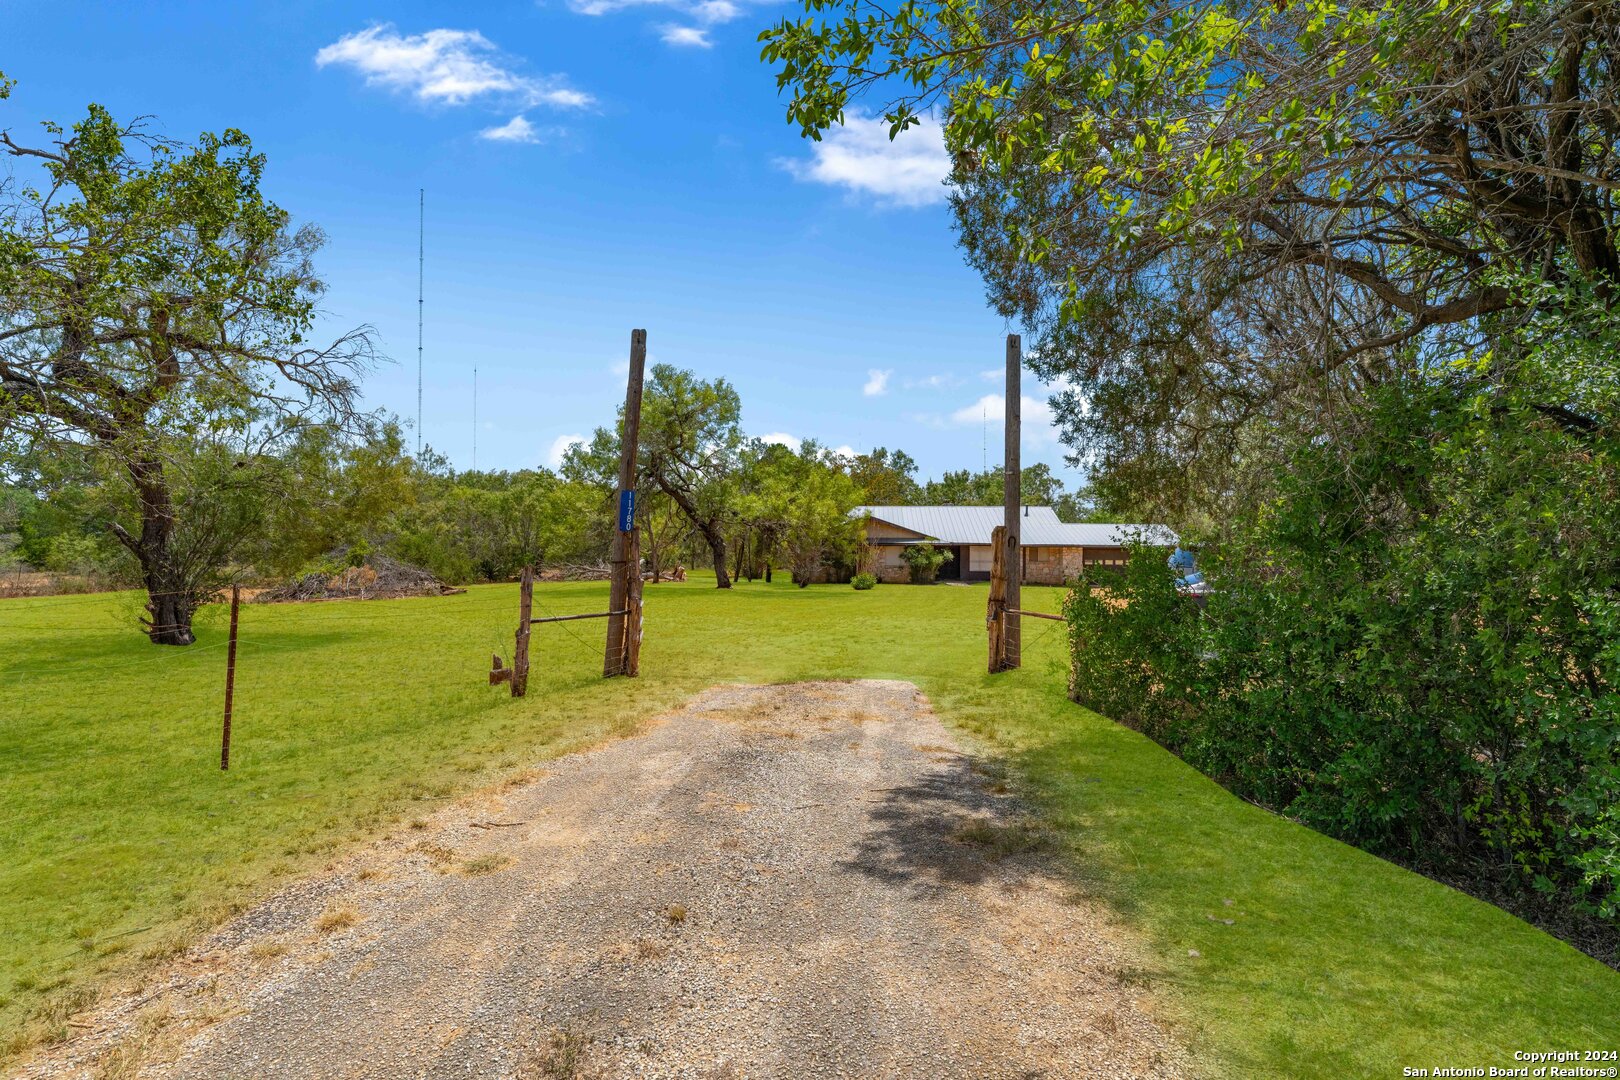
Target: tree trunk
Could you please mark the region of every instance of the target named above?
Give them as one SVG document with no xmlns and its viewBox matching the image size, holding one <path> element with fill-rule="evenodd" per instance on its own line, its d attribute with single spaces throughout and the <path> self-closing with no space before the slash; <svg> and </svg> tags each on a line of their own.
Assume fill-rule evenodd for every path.
<svg viewBox="0 0 1620 1080">
<path fill-rule="evenodd" d="M 645 537 L 646 542 L 644 550 L 648 562 L 652 582 L 656 584 L 661 581 L 662 559 L 662 547 L 654 526 L 654 515 L 650 511 L 642 518 L 641 536 Z"/>
<path fill-rule="evenodd" d="M 661 489 L 671 497 L 683 514 L 700 533 L 711 549 L 718 589 L 731 589 L 731 581 L 727 574 L 725 538 L 715 520 L 701 518 L 691 499 L 678 487 L 668 482 L 661 476 L 655 475 L 655 479 Z"/>
<path fill-rule="evenodd" d="M 727 571 L 727 554 L 725 538 L 719 529 L 710 524 L 703 524 L 698 527 L 711 548 L 717 581 L 717 589 L 728 589 L 733 586 Z"/>
<path fill-rule="evenodd" d="M 192 617 L 198 604 L 191 585 L 175 557 L 173 542 L 175 518 L 161 463 L 153 461 L 133 461 L 127 465 L 140 503 L 141 531 L 137 539 L 115 523 L 111 527 L 115 535 L 135 556 L 141 568 L 143 583 L 148 593 L 147 634 L 153 644 L 186 646 L 193 644 Z"/>
</svg>

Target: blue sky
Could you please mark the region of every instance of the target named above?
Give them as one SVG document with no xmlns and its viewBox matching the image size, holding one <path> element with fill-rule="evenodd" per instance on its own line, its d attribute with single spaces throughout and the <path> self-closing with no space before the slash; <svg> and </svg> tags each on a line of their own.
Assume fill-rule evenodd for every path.
<svg viewBox="0 0 1620 1080">
<path fill-rule="evenodd" d="M 6 0 L 0 68 L 19 83 L 0 120 L 20 138 L 44 118 L 73 122 L 93 100 L 122 117 L 149 114 L 167 136 L 241 127 L 269 157 L 268 191 L 298 219 L 320 223 L 330 240 L 320 259 L 332 329 L 369 322 L 394 361 L 366 381 L 367 402 L 411 419 L 415 412 L 418 189 L 426 189 L 425 440 L 464 468 L 473 465 L 473 367 L 479 368 L 477 465 L 499 469 L 552 464 L 562 441 L 608 422 L 621 396 L 630 329 L 647 327 L 651 359 L 730 379 L 740 391 L 749 434 L 817 439 L 830 446 L 905 448 L 929 475 L 983 462 L 982 415 L 990 417 L 990 463 L 998 462 L 1003 320 L 985 305 L 980 279 L 961 260 L 939 182 L 947 166 L 936 127 L 913 130 L 891 145 L 876 124 L 857 123 L 816 145 L 785 124 L 772 70 L 759 61 L 755 34 L 792 8 L 737 0 L 531 0 L 476 4 L 312 2 L 91 4 Z M 1074 482 L 1045 418 L 1045 389 L 1025 375 L 1026 461 L 1045 460 Z"/>
</svg>

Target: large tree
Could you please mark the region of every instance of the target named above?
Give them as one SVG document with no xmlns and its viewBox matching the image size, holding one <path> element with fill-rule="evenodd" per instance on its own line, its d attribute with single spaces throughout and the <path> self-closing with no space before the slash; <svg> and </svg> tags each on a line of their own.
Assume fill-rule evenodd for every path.
<svg viewBox="0 0 1620 1080">
<path fill-rule="evenodd" d="M 744 440 L 740 428 L 741 406 L 737 392 L 726 379 L 700 380 L 693 373 L 665 364 L 655 365 L 642 402 L 641 448 L 647 475 L 677 505 L 711 550 L 718 588 L 732 587 L 726 566 L 726 524 L 733 514 L 734 481 Z"/>
<path fill-rule="evenodd" d="M 1224 0 L 1208 3 L 1060 0 L 904 2 L 893 8 L 866 0 L 805 0 L 806 14 L 765 33 L 766 51 L 792 95 L 788 116 L 814 138 L 865 98 L 900 132 L 932 109 L 943 117 L 961 239 L 1000 310 L 1035 327 L 1041 343 L 1028 354 L 1037 373 L 1067 381 L 1057 412 L 1075 450 L 1139 493 L 1195 491 L 1242 498 L 1243 465 L 1270 459 L 1308 423 L 1325 430 L 1371 387 L 1477 353 L 1498 326 L 1522 320 L 1571 282 L 1609 299 L 1620 271 L 1616 242 L 1620 100 L 1615 82 L 1620 6 L 1583 0 L 1451 3 Z M 1536 403 L 1541 414 L 1577 427 L 1595 421 L 1552 399 Z M 1509 375 L 1506 353 L 1484 381 Z"/>
<path fill-rule="evenodd" d="M 920 503 L 933 505 L 994 506 L 1004 502 L 1004 469 L 1000 465 L 983 471 L 957 470 L 944 472 L 938 480 L 928 480 L 921 488 L 917 498 Z M 1039 462 L 1021 469 L 1021 500 L 1024 505 L 1056 506 L 1065 496 L 1062 483 L 1045 463 Z"/>
<path fill-rule="evenodd" d="M 183 555 L 182 534 L 190 525 L 177 508 L 175 470 L 184 467 L 195 445 L 233 443 L 248 457 L 273 448 L 303 421 L 340 424 L 356 421 L 357 376 L 375 356 L 367 327 L 312 346 L 323 287 L 310 262 L 324 238 L 313 225 L 298 226 L 260 190 L 265 161 L 240 131 L 201 135 L 193 146 L 171 142 L 95 107 L 68 132 L 50 123 L 40 145 L 0 130 L 0 147 L 17 165 L 0 192 L 0 451 L 86 453 L 117 471 L 132 494 L 133 512 L 110 528 L 136 561 L 148 596 L 147 634 L 155 644 L 192 644 L 192 614 L 217 588 L 217 570 Z"/>
<path fill-rule="evenodd" d="M 847 460 L 808 439 L 797 448 L 755 440 L 749 447 L 743 494 L 738 501 L 738 516 L 753 544 L 754 553 L 768 565 L 777 558 L 785 560 L 800 588 L 809 584 L 828 563 L 854 564 L 860 524 L 850 513 L 864 498 L 863 488 L 845 471 Z"/>
<path fill-rule="evenodd" d="M 879 447 L 865 453 L 856 454 L 845 461 L 848 473 L 861 489 L 866 503 L 873 505 L 909 505 L 918 501 L 920 489 L 916 479 L 917 466 L 914 460 L 903 451 Z"/>
<path fill-rule="evenodd" d="M 653 366 L 643 392 L 637 488 L 654 487 L 671 501 L 710 550 L 719 589 L 732 587 L 727 566 L 728 531 L 738 520 L 738 483 L 746 441 L 740 429 L 741 405 L 737 392 L 726 379 L 702 380 L 691 372 L 665 364 Z M 619 432 L 598 428 L 589 442 L 571 448 L 564 462 L 564 475 L 609 489 L 615 481 L 619 449 Z M 621 407 L 618 427 L 622 431 L 623 415 Z"/>
</svg>

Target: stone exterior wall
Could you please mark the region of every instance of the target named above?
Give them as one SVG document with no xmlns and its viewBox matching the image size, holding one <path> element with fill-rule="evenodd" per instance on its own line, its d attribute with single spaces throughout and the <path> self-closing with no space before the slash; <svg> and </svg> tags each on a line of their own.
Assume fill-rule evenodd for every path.
<svg viewBox="0 0 1620 1080">
<path fill-rule="evenodd" d="M 1081 578 L 1086 567 L 1124 562 L 1126 554 L 1122 548 L 1029 546 L 1024 549 L 1024 581 L 1031 584 L 1061 586 Z M 861 569 L 874 574 L 882 583 L 901 584 L 910 582 L 909 569 L 900 557 L 905 545 L 890 543 L 870 546 Z M 970 580 L 983 580 L 990 568 L 991 549 L 988 544 L 962 547 L 968 565 L 963 568 Z M 871 522 L 868 527 L 867 540 L 889 539 L 921 542 L 917 535 L 879 522 Z"/>
<path fill-rule="evenodd" d="M 1127 553 L 1121 548 L 1048 547 L 1026 547 L 1023 581 L 1030 584 L 1060 586 L 1074 582 L 1081 577 L 1086 567 L 1124 562 Z M 897 545 L 873 546 L 862 568 L 875 575 L 883 583 L 900 584 L 909 583 L 909 569 L 900 556 L 903 547 Z M 969 571 L 978 571 L 979 563 L 970 555 Z M 989 554 L 989 546 L 971 549 Z M 977 572 L 968 580 L 984 580 Z M 983 564 L 988 572 L 989 563 L 987 558 Z"/>
<path fill-rule="evenodd" d="M 881 583 L 909 583 L 909 568 L 901 559 L 900 555 L 904 548 L 900 546 L 887 545 L 871 548 L 872 554 L 865 569 L 875 575 Z"/>
<path fill-rule="evenodd" d="M 904 545 L 889 543 L 878 545 L 874 543 L 860 569 L 874 574 L 881 583 L 909 583 L 909 567 L 899 558 Z M 869 520 L 866 526 L 865 536 L 868 542 L 902 540 L 907 542 L 922 541 L 921 535 L 881 521 Z"/>
<path fill-rule="evenodd" d="M 1079 579 L 1087 566 L 1123 562 L 1127 556 L 1123 548 L 1040 547 L 1026 548 L 1024 581 L 1031 584 L 1050 585 L 1064 585 Z"/>
<path fill-rule="evenodd" d="M 1062 585 L 1078 576 L 1083 549 L 1064 547 L 1026 547 L 1024 553 L 1024 570 L 1023 579 L 1026 583 L 1044 585 Z"/>
</svg>

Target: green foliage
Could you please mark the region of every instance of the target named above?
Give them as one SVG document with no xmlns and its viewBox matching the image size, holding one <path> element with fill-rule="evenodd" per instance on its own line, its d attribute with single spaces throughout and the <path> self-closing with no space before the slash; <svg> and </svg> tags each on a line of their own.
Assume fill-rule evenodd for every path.
<svg viewBox="0 0 1620 1080">
<path fill-rule="evenodd" d="M 917 491 L 916 504 L 923 505 L 990 506 L 1004 504 L 1004 468 L 998 466 L 981 472 L 967 470 L 945 471 L 938 480 L 929 480 Z M 1049 506 L 1068 505 L 1062 483 L 1045 463 L 1037 463 L 1023 468 L 1021 474 L 1020 497 L 1022 505 Z"/>
<path fill-rule="evenodd" d="M 917 465 L 909 455 L 902 451 L 880 447 L 866 453 L 856 455 L 847 462 L 848 473 L 862 492 L 862 502 L 868 505 L 912 505 L 920 502 L 920 489 L 916 480 Z"/>
<path fill-rule="evenodd" d="M 339 548 L 382 549 L 392 532 L 394 518 L 406 518 L 432 480 L 408 453 L 398 422 L 386 422 L 352 436 L 326 425 L 302 425 L 274 455 L 277 467 L 273 476 L 266 476 L 264 486 L 269 496 L 264 529 L 249 559 L 263 576 L 283 577 Z"/>
<path fill-rule="evenodd" d="M 70 132 L 47 122 L 48 145 L 24 146 L 0 130 L 0 149 L 31 170 L 0 189 L 0 465 L 50 454 L 89 459 L 101 482 L 123 485 L 128 497 L 104 502 L 117 510 L 104 523 L 135 560 L 149 595 L 147 629 L 154 643 L 184 645 L 192 642 L 191 615 L 224 577 L 239 545 L 226 541 L 227 521 L 245 522 L 249 495 L 242 487 L 259 469 L 228 477 L 217 466 L 226 455 L 252 461 L 283 444 L 308 420 L 356 425 L 357 377 L 375 358 L 369 328 L 357 329 L 324 346 L 310 345 L 323 286 L 310 261 L 325 239 L 314 226 L 297 227 L 261 190 L 266 161 L 239 130 L 202 134 L 189 146 L 151 136 L 140 123 L 122 124 L 94 104 Z M 208 505 L 209 492 L 220 494 L 225 504 Z"/>
<path fill-rule="evenodd" d="M 41 568 L 54 572 L 83 576 L 94 576 L 102 566 L 103 550 L 91 537 L 80 535 L 60 534 L 50 539 Z"/>
<path fill-rule="evenodd" d="M 411 506 L 386 520 L 386 550 L 404 561 L 426 568 L 445 581 L 455 582 L 511 580 L 526 566 L 541 567 L 584 558 L 589 547 L 589 522 L 607 520 L 596 490 L 585 485 L 568 482 L 545 470 L 525 470 L 514 473 L 485 473 L 471 478 L 477 486 L 458 476 L 424 480 Z"/>
<path fill-rule="evenodd" d="M 870 591 L 878 585 L 878 579 L 874 574 L 867 572 L 862 572 L 854 575 L 851 581 L 852 587 L 858 591 Z"/>
<path fill-rule="evenodd" d="M 955 557 L 950 551 L 935 548 L 931 543 L 924 543 L 905 546 L 900 555 L 901 560 L 908 566 L 911 582 L 915 584 L 933 583 L 940 568 Z"/>
<path fill-rule="evenodd" d="M 746 441 L 741 430 L 741 400 L 735 389 L 726 379 L 700 380 L 693 372 L 660 363 L 651 369 L 642 396 L 638 489 L 653 486 L 670 500 L 708 547 L 721 589 L 731 587 L 726 568 L 727 530 L 735 521 L 738 489 Z M 588 443 L 571 448 L 564 461 L 564 476 L 597 486 L 609 499 L 616 481 L 619 456 L 619 434 L 624 420 L 622 407 L 615 430 L 597 429 Z"/>
<path fill-rule="evenodd" d="M 862 496 L 862 490 L 814 440 L 806 440 L 797 451 L 775 444 L 755 444 L 746 467 L 743 494 L 736 509 L 767 553 L 784 557 L 797 584 L 804 588 L 830 566 L 852 566 L 860 534 L 860 522 L 849 515 Z"/>
<path fill-rule="evenodd" d="M 1611 196 L 1620 164 L 1614 43 L 1620 35 L 1620 7 L 1569 0 L 1512 3 L 1168 2 L 1051 0 L 1009 6 L 966 0 L 880 4 L 865 0 L 804 0 L 801 11 L 761 34 L 764 58 L 776 66 L 790 121 L 813 139 L 865 108 L 902 130 L 927 111 L 943 123 L 959 237 L 998 311 L 1035 333 L 1028 366 L 1060 387 L 1052 407 L 1065 442 L 1086 465 L 1095 503 L 1117 519 L 1168 520 L 1212 530 L 1266 498 L 1265 479 L 1295 440 L 1323 434 L 1366 387 L 1473 356 L 1503 322 L 1532 317 L 1548 290 L 1579 280 L 1601 298 L 1620 288 L 1619 210 Z M 1504 279 L 1527 269 L 1541 284 L 1525 290 Z"/>
<path fill-rule="evenodd" d="M 1129 603 L 1118 607 L 1100 593 L 1073 600 L 1075 699 L 1144 730 L 1246 796 L 1362 846 L 1540 908 L 1620 913 L 1620 859 L 1613 808 L 1620 797 L 1620 636 L 1620 567 L 1611 556 L 1620 521 L 1620 446 L 1608 432 L 1565 427 L 1532 402 L 1545 400 L 1530 353 L 1507 385 L 1478 383 L 1465 370 L 1443 382 L 1396 383 L 1371 393 L 1361 435 L 1349 446 L 1318 442 L 1296 447 L 1266 515 L 1204 559 L 1215 588 L 1204 615 L 1174 591 L 1161 557 L 1142 551 L 1112 591 Z"/>
</svg>

